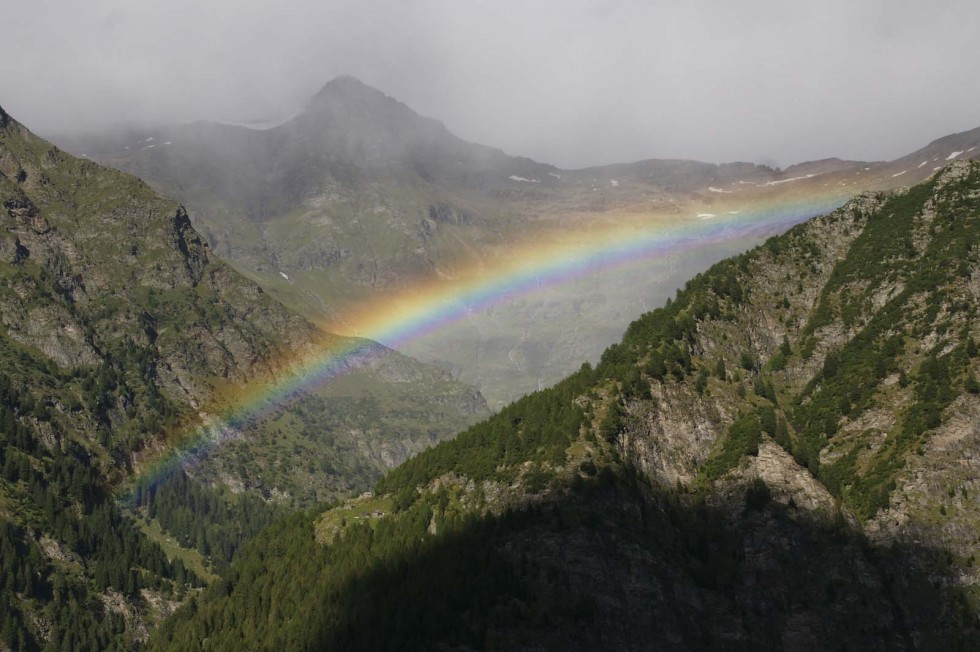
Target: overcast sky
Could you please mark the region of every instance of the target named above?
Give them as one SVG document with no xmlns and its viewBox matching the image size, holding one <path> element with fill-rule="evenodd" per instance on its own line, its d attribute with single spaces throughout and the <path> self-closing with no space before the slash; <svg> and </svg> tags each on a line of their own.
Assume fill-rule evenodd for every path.
<svg viewBox="0 0 980 652">
<path fill-rule="evenodd" d="M 658 157 L 689 158 L 711 161 L 748 160 L 781 165 L 830 156 L 871 160 L 895 158 L 948 133 L 980 126 L 980 3 L 976 0 L 872 0 L 608 1 L 310 0 L 272 2 L 245 0 L 0 0 L 0 105 L 40 134 L 106 127 L 122 121 L 168 122 L 204 119 L 235 121 L 284 118 L 294 113 L 328 80 L 343 73 L 355 76 L 427 115 L 441 120 L 460 137 L 567 167 Z"/>
</svg>

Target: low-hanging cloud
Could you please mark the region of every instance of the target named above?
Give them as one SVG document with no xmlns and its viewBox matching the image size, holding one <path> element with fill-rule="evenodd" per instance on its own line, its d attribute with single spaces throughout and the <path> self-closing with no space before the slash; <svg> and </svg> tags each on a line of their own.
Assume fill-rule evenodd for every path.
<svg viewBox="0 0 980 652">
<path fill-rule="evenodd" d="M 826 157 L 881 159 L 896 157 L 946 133 L 980 126 L 980 41 L 973 32 L 980 21 L 980 3 L 970 0 L 925 3 L 902 0 L 795 2 L 756 0 L 735 3 L 550 0 L 537 2 L 426 0 L 395 2 L 360 0 L 261 2 L 250 0 L 89 0 L 85 3 L 33 0 L 3 9 L 5 28 L 0 44 L 0 105 L 42 135 L 110 128 L 121 123 L 165 123 L 203 119 L 237 121 L 284 119 L 297 112 L 325 81 L 343 73 L 355 76 L 444 123 L 461 137 L 568 167 L 656 157 L 791 162 Z"/>
</svg>

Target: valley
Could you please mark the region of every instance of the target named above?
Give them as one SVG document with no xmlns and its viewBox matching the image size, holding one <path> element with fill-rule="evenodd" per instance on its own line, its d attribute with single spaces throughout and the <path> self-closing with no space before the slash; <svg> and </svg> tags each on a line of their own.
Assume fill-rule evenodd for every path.
<svg viewBox="0 0 980 652">
<path fill-rule="evenodd" d="M 980 227 L 980 163 L 959 160 L 913 188 L 863 195 L 692 278 L 668 304 L 633 321 L 621 341 L 550 389 L 530 394 L 455 438 L 413 458 L 386 475 L 369 495 L 319 513 L 294 516 L 259 536 L 234 562 L 236 573 L 224 589 L 195 598 L 160 629 L 156 649 L 188 649 L 205 639 L 210 649 L 260 648 L 377 649 L 394 640 L 414 649 L 538 649 L 972 649 L 980 640 L 975 556 L 978 526 L 976 447 L 980 359 L 976 313 L 980 274 L 976 242 Z M 282 555 L 268 556 L 270 545 L 281 545 Z"/>
<path fill-rule="evenodd" d="M 949 136 L 892 163 L 818 161 L 779 171 L 756 165 L 657 160 L 571 172 L 468 143 L 354 79 L 332 81 L 295 120 L 266 131 L 203 123 L 141 134 L 132 153 L 132 135 L 80 139 L 64 145 L 146 180 L 64 153 L 0 110 L 0 350 L 0 563 L 5 614 L 0 636 L 9 649 L 353 649 L 405 648 L 722 649 L 970 649 L 978 643 L 977 364 L 979 166 L 969 158 L 980 130 Z"/>
<path fill-rule="evenodd" d="M 459 139 L 437 122 L 353 78 L 339 78 L 327 83 L 296 118 L 264 130 L 208 122 L 55 140 L 67 149 L 139 176 L 163 194 L 180 200 L 218 255 L 285 304 L 332 332 L 369 337 L 450 372 L 456 378 L 479 389 L 494 410 L 564 377 L 585 360 L 596 361 L 636 315 L 660 304 L 689 278 L 711 265 L 803 220 L 833 210 L 859 192 L 885 190 L 922 181 L 952 159 L 971 156 L 980 144 L 980 130 L 951 135 L 892 162 L 814 161 L 779 170 L 749 163 L 712 164 L 674 160 L 653 160 L 567 171 Z M 389 342 L 350 315 L 383 309 L 392 303 L 424 302 L 433 293 L 453 305 L 431 310 L 454 315 L 429 332 Z M 509 288 L 515 270 L 550 278 L 534 287 Z M 564 259 L 582 262 L 555 279 L 553 269 Z M 639 241 L 651 242 L 645 254 L 629 249 Z"/>
</svg>

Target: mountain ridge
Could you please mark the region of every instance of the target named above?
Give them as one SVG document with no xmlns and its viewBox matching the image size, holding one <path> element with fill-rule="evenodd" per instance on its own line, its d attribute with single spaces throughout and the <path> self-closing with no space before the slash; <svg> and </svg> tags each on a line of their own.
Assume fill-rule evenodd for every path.
<svg viewBox="0 0 980 652">
<path fill-rule="evenodd" d="M 948 146 L 964 151 L 980 141 L 980 132 L 965 132 L 954 142 L 941 140 L 909 156 L 927 158 L 871 163 L 825 159 L 776 170 L 750 163 L 713 164 L 690 161 L 653 160 L 568 171 L 460 140 L 433 120 L 359 81 L 327 82 L 318 95 L 325 105 L 320 113 L 311 108 L 285 123 L 264 131 L 205 125 L 123 135 L 110 142 L 95 138 L 71 147 L 147 179 L 160 192 L 180 198 L 189 208 L 193 221 L 221 256 L 276 297 L 314 321 L 342 329 L 346 312 L 422 283 L 438 283 L 448 288 L 473 269 L 489 274 L 525 251 L 527 244 L 575 235 L 585 242 L 612 225 L 631 223 L 656 231 L 708 219 L 735 221 L 752 212 L 791 213 L 799 220 L 833 209 L 861 190 L 883 190 L 924 180 L 951 152 L 939 151 Z M 421 338 L 403 345 L 406 353 L 440 366 L 482 391 L 494 407 L 556 381 L 585 359 L 596 361 L 603 348 L 614 342 L 640 306 L 661 304 L 683 279 L 739 248 L 698 248 L 665 264 L 649 259 L 629 279 L 612 270 L 541 291 L 540 297 L 504 299 L 492 312 L 481 312 L 444 329 L 439 338 Z M 582 325 L 573 332 L 560 326 L 574 321 Z M 770 233 L 762 229 L 756 243 Z"/>
<path fill-rule="evenodd" d="M 835 212 L 808 221 L 693 278 L 666 306 L 640 316 L 594 368 L 587 364 L 553 388 L 529 394 L 473 428 L 399 466 L 378 482 L 374 494 L 279 525 L 239 558 L 229 588 L 193 601 L 159 630 L 154 649 L 187 648 L 204 638 L 217 650 L 244 646 L 376 649 L 395 639 L 406 648 L 513 649 L 972 649 L 980 639 L 975 554 L 980 515 L 976 478 L 980 401 L 977 299 L 980 294 L 980 163 L 957 160 L 917 187 L 860 195 Z M 287 551 L 273 560 L 265 553 L 274 540 Z M 290 613 L 287 628 L 269 613 Z M 251 599 L 259 585 L 270 598 Z"/>
<path fill-rule="evenodd" d="M 182 599 L 214 577 L 242 542 L 287 509 L 362 492 L 383 470 L 488 412 L 480 394 L 438 370 L 377 344 L 325 334 L 218 259 L 177 202 L 160 197 L 139 179 L 64 153 L 4 113 L 0 133 L 0 555 L 1 640 L 13 649 L 130 649 L 146 638 L 149 629 Z M 248 384 L 282 381 L 295 360 L 343 343 L 357 349 L 345 361 L 345 381 L 235 424 L 245 437 L 183 456 L 183 445 L 200 445 L 200 428 L 220 415 Z M 176 500 L 153 507 L 115 495 L 149 468 L 153 494 Z M 298 452 L 319 463 L 282 465 L 280 457 Z M 183 506 L 189 497 L 211 508 L 188 514 Z M 162 456 L 176 459 L 163 474 L 153 476 Z"/>
</svg>

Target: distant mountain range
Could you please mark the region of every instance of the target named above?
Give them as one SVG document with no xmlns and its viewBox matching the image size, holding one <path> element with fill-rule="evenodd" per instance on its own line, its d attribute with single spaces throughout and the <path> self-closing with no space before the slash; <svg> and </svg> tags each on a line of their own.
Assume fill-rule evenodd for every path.
<svg viewBox="0 0 980 652">
<path fill-rule="evenodd" d="M 328 82 L 297 117 L 266 130 L 206 122 L 163 128 L 58 140 L 66 149 L 140 176 L 162 194 L 179 199 L 217 253 L 280 300 L 317 322 L 344 332 L 350 309 L 372 302 L 380 304 L 420 284 L 458 287 L 475 278 L 489 282 L 509 262 L 542 258 L 556 235 L 579 238 L 586 250 L 595 234 L 629 225 L 652 232 L 683 230 L 694 246 L 634 260 L 626 269 L 614 267 L 576 276 L 528 296 L 503 295 L 491 311 L 474 308 L 453 324 L 442 324 L 438 333 L 398 344 L 403 352 L 442 366 L 467 383 L 478 386 L 494 407 L 559 379 L 586 359 L 595 360 L 637 314 L 664 301 L 684 279 L 799 220 L 831 210 L 856 193 L 921 182 L 949 160 L 971 156 L 980 144 L 980 129 L 947 137 L 896 161 L 870 163 L 833 159 L 804 163 L 780 171 L 749 163 L 715 165 L 692 161 L 654 160 L 578 170 L 564 170 L 458 139 L 439 123 L 355 79 L 344 77 Z M 703 229 L 728 227 L 732 235 L 698 247 Z M 709 219 L 726 225 L 698 224 Z M 463 292 L 457 301 L 469 308 Z"/>
</svg>

